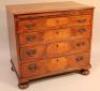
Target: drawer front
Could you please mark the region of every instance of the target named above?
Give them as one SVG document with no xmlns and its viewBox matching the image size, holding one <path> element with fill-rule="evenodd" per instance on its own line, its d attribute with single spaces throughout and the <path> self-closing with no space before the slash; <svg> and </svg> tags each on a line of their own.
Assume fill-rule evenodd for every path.
<svg viewBox="0 0 100 91">
<path fill-rule="evenodd" d="M 54 72 L 58 72 L 63 71 L 67 68 L 68 68 L 68 62 L 69 60 L 65 57 L 58 57 L 60 58 L 55 58 L 49 59 L 47 60 L 48 64 L 47 62 L 47 68 L 48 72 L 52 72 L 50 73 Z"/>
<path fill-rule="evenodd" d="M 44 42 L 46 43 L 50 42 L 48 43 L 52 42 L 55 42 L 69 39 L 70 38 L 72 34 L 70 30 L 70 28 L 65 28 L 67 29 L 62 29 L 51 31 L 46 32 L 43 37 L 44 37 Z"/>
<path fill-rule="evenodd" d="M 85 68 L 90 67 L 89 60 L 89 54 L 79 53 L 81 54 L 76 54 L 68 56 L 66 56 L 55 58 L 46 59 L 42 60 L 38 60 L 38 62 L 36 61 L 32 61 L 32 60 L 28 62 L 23 63 L 21 67 L 22 67 L 22 77 L 29 77 L 36 78 L 41 77 L 47 75 L 58 74 L 56 73 L 64 72 L 70 69 L 73 71 L 74 70 L 81 69 Z"/>
<path fill-rule="evenodd" d="M 45 56 L 45 46 L 41 45 L 37 45 L 35 46 L 21 47 L 20 50 L 20 55 L 21 59 L 25 59 L 34 58 L 40 58 Z"/>
<path fill-rule="evenodd" d="M 32 77 L 33 75 L 33 78 L 40 76 L 44 74 L 46 74 L 46 61 L 41 60 L 37 62 L 35 61 L 24 63 L 23 63 L 21 67 L 23 68 L 21 68 L 22 72 L 20 73 L 22 73 L 22 77 Z"/>
<path fill-rule="evenodd" d="M 39 18 L 32 18 L 28 17 L 28 16 L 27 14 L 27 18 L 22 18 L 24 19 L 19 20 L 17 24 L 18 28 L 17 32 L 19 33 L 22 32 L 26 32 L 37 31 L 38 29 L 42 29 L 43 27 L 44 22 L 45 24 L 45 19 Z"/>
<path fill-rule="evenodd" d="M 77 26 L 84 25 L 91 25 L 92 21 L 92 15 L 82 15 L 78 16 L 70 16 L 70 24 L 73 25 L 79 25 Z"/>
<path fill-rule="evenodd" d="M 71 39 L 69 38 L 76 37 L 74 38 L 79 37 L 85 37 L 90 38 L 91 34 L 91 26 L 77 26 L 79 27 L 74 27 L 62 29 L 52 31 L 52 30 L 47 31 L 43 32 L 38 32 L 40 31 L 36 32 L 34 31 L 35 32 L 26 33 L 22 33 L 18 34 L 19 42 L 20 45 L 34 44 L 43 43 L 47 43 L 59 41 L 66 40 Z"/>
<path fill-rule="evenodd" d="M 49 59 L 47 62 L 49 62 L 47 64 L 47 68 L 48 72 L 54 73 L 55 72 L 59 72 L 63 71 L 61 72 L 66 71 L 70 69 L 74 70 L 81 69 L 79 70 L 84 69 L 88 69 L 90 66 L 89 59 L 90 61 L 89 56 L 89 54 L 88 53 L 84 54 L 86 53 L 81 53 L 79 54 L 75 54 L 71 55 L 58 58 Z"/>
<path fill-rule="evenodd" d="M 22 32 L 26 31 L 27 32 L 34 31 L 43 30 L 52 29 L 63 28 L 67 26 L 78 25 L 83 25 L 81 24 L 87 25 L 91 24 L 92 18 L 93 9 L 87 9 L 85 10 L 74 10 L 61 12 L 57 12 L 53 13 L 55 12 L 45 13 L 37 14 L 33 14 L 19 15 L 15 17 L 15 18 L 17 22 L 17 32 Z"/>
<path fill-rule="evenodd" d="M 65 57 L 62 57 L 58 58 L 54 58 L 50 59 L 38 60 L 38 62 L 34 61 L 31 61 L 27 63 L 23 63 L 22 66 L 22 76 L 24 77 L 28 77 L 33 76 L 33 78 L 44 76 L 48 74 L 52 74 L 53 72 L 57 72 L 62 71 L 67 68 L 68 64 L 67 61 L 68 61 Z"/>
<path fill-rule="evenodd" d="M 55 17 L 47 18 L 46 23 L 46 27 L 49 28 L 61 28 L 66 27 L 69 23 L 69 19 L 66 15 L 65 17 Z"/>
<path fill-rule="evenodd" d="M 67 42 L 59 42 L 57 43 L 51 44 L 47 46 L 47 48 L 46 52 L 47 56 L 51 57 L 54 56 L 58 56 L 63 55 L 67 53 L 72 50 L 72 49 L 71 45 Z"/>
<path fill-rule="evenodd" d="M 59 16 L 53 17 L 38 18 L 34 19 L 36 18 L 30 19 L 24 19 L 19 21 L 18 24 L 18 28 L 17 32 L 26 32 L 35 31 L 42 30 L 43 31 L 49 29 L 56 29 L 65 28 L 69 26 L 78 25 L 78 26 L 83 25 L 90 25 L 92 22 L 92 15 L 79 15 L 81 16 L 77 15 L 79 16 L 62 16 L 64 17 Z"/>
<path fill-rule="evenodd" d="M 90 56 L 89 52 L 87 53 L 81 53 L 69 56 L 68 59 L 69 61 L 68 62 L 69 68 L 76 69 L 81 69 L 79 70 L 84 69 L 89 69 L 91 67 L 90 62 Z"/>
<path fill-rule="evenodd" d="M 89 41 L 85 39 L 79 39 L 75 40 L 72 40 L 68 42 L 59 42 L 52 44 L 50 44 L 47 46 L 46 53 L 48 57 L 57 56 L 66 55 L 72 53 L 84 51 L 89 49 Z"/>
<path fill-rule="evenodd" d="M 20 45 L 34 44 L 38 43 L 39 41 L 39 43 L 42 42 L 43 42 L 44 38 L 43 40 L 43 36 L 45 32 L 44 33 L 42 32 L 31 32 L 29 33 L 22 33 L 18 34 L 18 40 Z"/>
<path fill-rule="evenodd" d="M 92 29 L 91 26 L 76 26 L 78 27 L 74 26 L 76 27 L 71 27 L 71 29 L 70 29 L 72 32 L 72 36 L 75 37 L 79 37 L 90 38 L 91 37 L 91 33 Z"/>
<path fill-rule="evenodd" d="M 90 40 L 88 39 L 80 39 L 82 38 L 79 39 L 70 41 L 71 43 L 70 44 L 72 47 L 73 48 L 71 52 L 70 50 L 71 53 L 78 52 L 86 51 L 90 49 Z"/>
<path fill-rule="evenodd" d="M 51 31 L 51 30 L 44 32 L 36 32 L 24 33 L 20 33 L 18 36 L 19 40 L 19 44 L 21 45 L 30 44 L 43 43 L 47 43 L 59 41 L 64 40 L 66 40 L 71 37 L 71 32 L 69 28 L 65 28 L 67 29 L 62 29 Z"/>
<path fill-rule="evenodd" d="M 21 59 L 23 59 L 36 58 L 37 59 L 47 57 L 53 57 L 57 56 L 66 55 L 77 52 L 85 51 L 89 49 L 89 40 L 87 39 L 76 39 L 78 40 L 73 40 L 61 42 L 52 43 L 45 45 L 37 45 L 25 47 L 21 47 L 20 49 L 20 53 Z"/>
<path fill-rule="evenodd" d="M 18 31 L 17 29 L 18 34 L 20 32 L 26 32 L 35 31 L 42 30 L 43 31 L 47 29 L 54 29 L 59 28 L 66 27 L 66 26 L 68 23 L 68 17 L 54 16 L 56 17 L 50 17 L 36 18 L 31 18 L 33 19 L 28 18 L 20 20 L 19 21 L 17 25 L 18 25 Z"/>
</svg>

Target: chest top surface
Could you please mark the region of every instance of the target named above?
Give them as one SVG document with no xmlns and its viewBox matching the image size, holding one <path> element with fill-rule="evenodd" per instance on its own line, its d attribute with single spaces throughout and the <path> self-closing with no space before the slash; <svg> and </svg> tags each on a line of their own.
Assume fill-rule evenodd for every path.
<svg viewBox="0 0 100 91">
<path fill-rule="evenodd" d="M 78 10 L 83 9 L 94 8 L 91 6 L 89 6 L 75 2 L 69 1 L 65 2 L 55 2 L 43 3 L 39 3 L 27 4 L 13 5 L 8 5 L 7 8 L 10 13 L 15 14 L 19 14 L 34 13 L 49 12 L 67 10 Z"/>
</svg>

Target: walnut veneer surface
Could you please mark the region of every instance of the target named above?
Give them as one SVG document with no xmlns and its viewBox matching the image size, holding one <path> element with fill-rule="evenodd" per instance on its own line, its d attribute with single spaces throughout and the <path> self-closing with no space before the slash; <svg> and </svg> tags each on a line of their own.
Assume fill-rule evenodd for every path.
<svg viewBox="0 0 100 91">
<path fill-rule="evenodd" d="M 66 72 L 77 71 L 81 72 L 83 74 L 88 74 L 91 66 L 90 63 L 90 56 L 91 44 L 92 30 L 93 12 L 94 8 L 90 6 L 85 5 L 74 2 L 54 2 L 52 3 L 45 3 L 37 4 L 39 3 L 34 4 L 20 5 L 11 5 L 7 6 L 7 10 L 9 34 L 10 44 L 11 53 L 12 61 L 11 59 L 12 67 L 12 68 L 16 73 L 18 77 L 19 81 L 19 87 L 21 88 L 25 88 L 27 87 L 30 80 L 34 80 L 40 78 L 50 76 L 61 74 Z"/>
</svg>

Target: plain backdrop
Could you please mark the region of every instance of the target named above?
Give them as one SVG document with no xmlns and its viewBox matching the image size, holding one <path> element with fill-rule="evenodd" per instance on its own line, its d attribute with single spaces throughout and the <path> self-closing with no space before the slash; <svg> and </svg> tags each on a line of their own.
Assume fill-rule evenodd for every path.
<svg viewBox="0 0 100 91">
<path fill-rule="evenodd" d="M 56 77 L 48 79 L 38 81 L 31 84 L 30 83 L 30 87 L 24 91 L 100 91 L 100 0 L 73 0 L 71 1 L 75 1 L 89 5 L 95 6 L 94 18 L 93 31 L 92 45 L 92 49 L 91 54 L 92 54 L 91 58 L 91 62 L 92 66 L 90 75 L 86 76 L 83 76 L 79 74 L 73 74 Z M 8 36 L 7 24 L 6 17 L 6 11 L 5 6 L 9 4 L 13 4 L 28 3 L 53 2 L 58 1 L 56 2 L 63 1 L 63 0 L 0 0 L 0 91 L 21 91 L 17 86 L 17 78 L 15 74 L 9 69 L 11 68 L 10 61 L 11 58 L 10 57 L 9 43 Z M 66 1 L 68 1 L 69 0 L 64 0 Z"/>
</svg>

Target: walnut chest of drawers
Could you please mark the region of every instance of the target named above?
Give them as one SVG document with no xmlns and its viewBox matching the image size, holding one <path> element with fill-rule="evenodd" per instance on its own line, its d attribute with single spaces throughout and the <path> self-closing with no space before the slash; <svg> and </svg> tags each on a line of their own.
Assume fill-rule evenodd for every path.
<svg viewBox="0 0 100 91">
<path fill-rule="evenodd" d="M 11 5 L 7 6 L 8 25 L 9 31 L 10 45 L 11 53 L 12 61 L 11 59 L 12 66 L 12 70 L 16 72 L 18 78 L 19 84 L 18 86 L 21 88 L 25 88 L 28 87 L 29 80 L 33 80 L 45 77 L 52 76 L 65 73 L 67 72 L 76 71 L 82 73 L 83 75 L 87 75 L 91 66 L 90 63 L 90 58 L 91 38 L 92 31 L 93 11 L 94 7 L 84 5 L 74 2 L 62 2 L 54 3 L 56 2 L 52 3 L 44 3 L 38 4 L 18 5 Z"/>
</svg>

